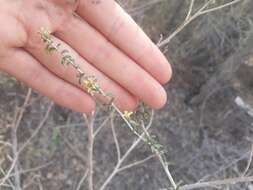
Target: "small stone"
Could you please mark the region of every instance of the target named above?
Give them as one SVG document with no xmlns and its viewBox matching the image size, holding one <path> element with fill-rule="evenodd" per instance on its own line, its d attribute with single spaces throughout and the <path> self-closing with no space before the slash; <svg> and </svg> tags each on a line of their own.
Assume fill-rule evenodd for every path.
<svg viewBox="0 0 253 190">
<path fill-rule="evenodd" d="M 47 176 L 48 179 L 52 179 L 53 175 L 52 173 L 48 173 Z"/>
<path fill-rule="evenodd" d="M 68 177 L 66 175 L 62 173 L 63 174 L 59 174 L 57 178 L 60 180 L 64 180 Z"/>
<path fill-rule="evenodd" d="M 68 183 L 66 184 L 70 186 L 74 184 L 73 183 L 72 180 L 69 179 L 69 181 L 68 179 L 66 183 Z"/>
</svg>

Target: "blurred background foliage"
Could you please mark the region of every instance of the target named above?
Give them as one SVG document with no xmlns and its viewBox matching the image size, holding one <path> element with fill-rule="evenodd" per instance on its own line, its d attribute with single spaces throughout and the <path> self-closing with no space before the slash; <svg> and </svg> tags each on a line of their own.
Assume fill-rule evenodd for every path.
<svg viewBox="0 0 253 190">
<path fill-rule="evenodd" d="M 253 141 L 253 119 L 250 111 L 253 106 L 253 98 L 252 94 L 253 86 L 253 0 L 243 0 L 235 5 L 202 16 L 196 19 L 174 38 L 163 50 L 173 66 L 173 79 L 166 87 L 169 98 L 168 103 L 165 108 L 156 112 L 152 133 L 157 135 L 159 140 L 166 148 L 169 153 L 170 168 L 177 182 L 188 183 L 193 183 L 201 180 L 205 181 L 240 176 L 247 165 Z M 28 185 L 26 189 L 38 189 L 42 185 L 44 189 L 64 190 L 75 189 L 86 168 L 86 130 L 82 127 L 83 123 L 81 116 L 59 106 L 54 106 L 44 126 L 37 136 L 21 155 L 19 164 L 21 168 L 27 169 L 45 165 L 39 169 L 22 175 L 22 183 Z M 158 42 L 162 35 L 164 39 L 172 33 L 183 22 L 190 4 L 190 0 L 121 0 L 120 3 L 148 34 L 154 42 Z M 158 190 L 168 186 L 168 182 L 161 169 L 159 163 L 154 159 L 145 164 L 121 173 L 114 178 L 107 189 L 116 190 Z M 5 74 L 0 74 L 0 141 L 11 142 L 11 126 L 17 109 L 21 106 L 26 95 L 27 87 Z M 103 180 L 109 173 L 115 162 L 115 150 L 110 130 L 105 128 L 95 144 L 96 166 L 95 172 L 96 188 L 100 186 Z M 22 143 L 30 136 L 44 117 L 49 105 L 49 100 L 33 92 L 31 105 L 26 109 L 24 117 L 19 127 L 18 142 Z M 117 121 L 117 130 L 123 151 L 133 140 L 132 134 Z M 2 168 L 8 168 L 10 149 L 0 146 L 0 161 Z M 130 160 L 138 160 L 150 154 L 149 150 L 144 146 L 139 146 Z M 222 187 L 222 189 L 237 190 L 253 190 L 252 183 L 242 184 Z M 107 113 L 100 111 L 96 124 L 103 122 Z M 204 4 L 204 0 L 195 0 L 194 12 Z M 222 0 L 216 0 L 212 7 L 230 1 Z M 253 170 L 249 169 L 248 175 L 253 175 Z M 82 189 L 87 189 L 85 183 Z"/>
</svg>

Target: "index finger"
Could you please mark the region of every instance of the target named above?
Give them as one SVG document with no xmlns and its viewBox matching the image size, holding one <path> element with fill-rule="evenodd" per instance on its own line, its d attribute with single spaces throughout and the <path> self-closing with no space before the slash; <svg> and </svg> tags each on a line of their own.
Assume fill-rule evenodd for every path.
<svg viewBox="0 0 253 190">
<path fill-rule="evenodd" d="M 158 81 L 163 84 L 169 81 L 171 77 L 171 68 L 167 60 L 157 47 L 149 38 L 143 31 L 127 13 L 113 0 L 81 0 L 77 9 L 77 13 L 90 24 L 94 27 L 100 32 L 110 41 L 124 52 L 143 68 L 153 76 Z"/>
</svg>

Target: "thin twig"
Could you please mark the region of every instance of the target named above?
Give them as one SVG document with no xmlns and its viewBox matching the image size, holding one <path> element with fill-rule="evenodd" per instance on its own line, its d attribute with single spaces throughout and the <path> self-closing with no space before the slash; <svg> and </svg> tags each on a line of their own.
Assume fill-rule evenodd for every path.
<svg viewBox="0 0 253 190">
<path fill-rule="evenodd" d="M 201 15 L 212 12 L 222 9 L 235 4 L 240 2 L 241 1 L 243 0 L 235 0 L 233 1 L 232 1 L 223 5 L 213 8 L 211 8 L 207 10 L 201 12 Z"/>
<path fill-rule="evenodd" d="M 14 173 L 15 185 L 17 190 L 21 190 L 21 182 L 19 168 L 19 162 L 18 145 L 18 141 L 17 132 L 20 125 L 20 123 L 23 117 L 25 110 L 29 103 L 31 98 L 32 93 L 32 89 L 30 88 L 28 88 L 28 91 L 26 96 L 25 101 L 23 105 L 20 110 L 19 117 L 18 115 L 18 119 L 15 123 L 14 121 L 15 125 L 12 129 L 12 150 L 14 159 L 15 157 L 17 158 L 16 161 L 14 169 Z"/>
<path fill-rule="evenodd" d="M 27 92 L 27 94 L 24 102 L 22 106 L 18 111 L 16 115 L 15 113 L 15 118 L 13 124 L 13 130 L 12 134 L 13 138 L 13 150 L 14 158 L 11 166 L 6 174 L 3 179 L 0 180 L 0 188 L 4 183 L 5 185 L 5 181 L 9 178 L 9 176 L 14 168 L 16 173 L 15 178 L 15 182 L 17 186 L 18 189 L 21 189 L 20 184 L 20 177 L 18 173 L 18 168 L 17 164 L 19 157 L 19 153 L 17 150 L 17 131 L 22 119 L 27 106 L 30 100 L 32 92 L 31 88 L 29 88 Z"/>
<path fill-rule="evenodd" d="M 213 0 L 209 0 L 194 14 L 192 16 L 188 16 L 190 11 L 188 11 L 186 18 L 182 24 L 168 37 L 162 41 L 162 42 L 157 45 L 158 47 L 162 47 L 166 45 L 177 35 L 188 25 L 194 20 L 200 16 L 205 14 L 209 13 L 222 9 L 226 7 L 231 6 L 242 1 L 243 0 L 234 0 L 228 3 L 226 3 L 222 5 L 218 6 L 214 8 L 206 9 L 210 4 Z M 188 9 L 191 10 L 192 10 L 192 8 Z M 190 7 L 192 5 L 191 3 Z"/>
<path fill-rule="evenodd" d="M 177 35 L 188 25 L 199 16 L 200 12 L 206 8 L 211 2 L 212 0 L 207 1 L 195 14 L 194 14 L 188 18 L 186 16 L 187 20 L 184 20 L 184 21 L 172 34 L 156 46 L 161 47 L 162 47 L 166 45 Z"/>
<path fill-rule="evenodd" d="M 244 171 L 241 176 L 242 177 L 246 175 L 251 165 L 253 158 L 253 143 L 252 146 L 251 151 L 248 162 L 247 161 L 247 165 Z"/>
<path fill-rule="evenodd" d="M 15 187 L 11 180 L 9 178 L 5 181 L 8 181 L 9 186 L 13 188 L 11 189 L 15 189 Z M 0 167 L 0 171 L 5 177 L 6 175 L 6 174 L 4 170 L 2 170 L 4 169 Z M 3 186 L 5 185 L 4 183 Z M 1 186 L 0 185 L 0 187 L 1 187 Z"/>
<path fill-rule="evenodd" d="M 130 147 L 117 163 L 112 172 L 106 179 L 102 185 L 99 189 L 100 190 L 104 190 L 114 177 L 116 175 L 117 175 L 122 164 L 127 158 L 131 153 L 137 146 L 140 142 L 142 142 L 145 135 L 144 131 L 138 138 L 136 141 L 134 141 Z M 154 115 L 154 111 L 152 109 L 152 112 L 149 124 L 147 125 L 146 130 L 148 130 L 152 125 Z"/>
<path fill-rule="evenodd" d="M 155 153 L 159 159 L 160 162 L 166 174 L 166 175 L 170 182 L 174 190 L 178 189 L 177 188 L 177 184 L 176 184 L 174 179 L 168 167 L 168 163 L 165 162 L 161 154 L 156 150 L 155 149 Z M 143 128 L 145 135 L 149 136 L 149 134 L 145 127 L 143 127 Z"/>
<path fill-rule="evenodd" d="M 0 141 L 0 144 L 6 147 L 12 147 L 12 144 L 8 142 Z"/>
<path fill-rule="evenodd" d="M 214 181 L 204 182 L 193 184 L 181 186 L 178 190 L 188 190 L 204 188 L 208 187 L 219 186 L 226 185 L 230 185 L 238 183 L 252 182 L 253 180 L 253 176 L 249 176 L 251 177 L 244 177 L 232 178 L 221 180 Z"/>
<path fill-rule="evenodd" d="M 163 161 L 163 159 L 160 154 L 158 156 L 164 170 L 166 174 L 166 175 L 171 183 L 174 190 L 177 190 L 178 188 L 177 184 L 176 184 L 172 175 L 168 167 L 168 164 Z"/>
<path fill-rule="evenodd" d="M 83 115 L 87 123 L 88 133 L 88 164 L 89 168 L 88 173 L 88 178 L 89 190 L 93 190 L 94 189 L 93 178 L 93 152 L 94 138 L 93 131 L 96 112 L 92 112 L 91 115 L 88 116 L 84 114 Z"/>
<path fill-rule="evenodd" d="M 118 163 L 116 165 L 113 171 L 107 178 L 100 188 L 98 189 L 100 190 L 104 190 L 110 182 L 118 172 L 121 165 L 129 155 L 142 140 L 141 141 L 141 137 L 139 137 L 131 146 L 127 151 L 122 157 Z M 141 136 L 143 137 L 144 136 L 144 132 Z"/>
<path fill-rule="evenodd" d="M 43 118 L 39 124 L 36 129 L 26 142 L 23 144 L 19 150 L 19 154 L 27 147 L 36 136 L 41 129 L 43 127 L 47 120 L 50 115 L 50 113 L 54 105 L 53 101 L 52 103 L 51 101 L 50 103 L 45 114 Z"/>
<path fill-rule="evenodd" d="M 150 156 L 146 158 L 135 162 L 122 167 L 118 169 L 118 172 L 121 172 L 134 167 L 139 165 L 143 164 L 148 161 L 155 157 L 156 157 L 155 153 L 154 155 L 150 155 Z"/>
<path fill-rule="evenodd" d="M 192 13 L 195 1 L 196 0 L 191 0 L 188 12 L 186 17 L 185 20 L 188 20 L 190 17 Z"/>
<path fill-rule="evenodd" d="M 13 157 L 17 157 L 14 169 L 14 175 L 15 189 L 17 190 L 21 190 L 21 182 L 20 177 L 19 166 L 19 162 L 18 147 L 17 130 L 17 128 L 13 128 L 12 131 L 12 142 L 13 146 L 12 147 Z"/>
<path fill-rule="evenodd" d="M 229 160 L 229 164 L 223 166 L 218 169 L 218 170 L 211 174 L 205 176 L 198 181 L 198 183 L 203 182 L 201 181 L 205 181 L 209 178 L 213 176 L 217 176 L 220 173 L 231 167 L 236 164 L 240 161 L 244 159 L 249 155 L 250 155 L 250 151 L 247 151 L 238 158 L 234 160 Z"/>
<path fill-rule="evenodd" d="M 85 173 L 79 182 L 77 186 L 76 190 L 80 190 L 82 186 L 82 185 L 87 177 L 89 172 L 90 171 L 86 171 Z"/>
<path fill-rule="evenodd" d="M 27 106 L 28 105 L 31 98 L 32 90 L 30 87 L 27 92 L 27 94 L 24 102 L 22 106 L 19 110 L 19 112 L 17 118 L 14 122 L 14 129 L 17 129 L 20 124 L 20 123 L 22 119 Z"/>
<path fill-rule="evenodd" d="M 32 168 L 19 171 L 19 174 L 25 174 L 33 172 L 35 172 L 42 169 L 47 167 L 53 163 L 53 161 L 52 161 L 50 162 L 49 162 L 43 165 Z M 9 174 L 9 178 L 14 177 L 15 173 L 10 175 Z"/>
<path fill-rule="evenodd" d="M 81 151 L 70 142 L 69 141 L 68 139 L 64 138 L 63 140 L 64 142 L 70 150 L 74 152 L 79 159 L 83 162 L 86 163 L 86 160 L 83 155 Z"/>
<path fill-rule="evenodd" d="M 104 127 L 105 127 L 107 123 L 110 119 L 113 114 L 114 114 L 114 109 L 110 114 L 103 122 L 95 131 L 93 135 L 94 136 L 94 140 L 98 134 L 103 128 Z"/>
<path fill-rule="evenodd" d="M 120 161 L 121 157 L 121 152 L 117 136 L 115 129 L 114 120 L 114 115 L 112 115 L 111 120 L 111 126 L 113 137 L 115 144 L 117 152 L 118 163 Z"/>
<path fill-rule="evenodd" d="M 37 135 L 39 131 L 44 125 L 49 116 L 49 114 L 54 104 L 52 103 L 51 102 L 44 117 L 41 122 L 40 122 L 38 126 L 31 136 L 29 138 L 19 149 L 16 156 L 12 161 L 12 165 L 10 167 L 8 171 L 4 177 L 5 178 L 0 179 L 0 187 L 2 186 L 9 177 L 11 174 L 11 173 L 15 167 L 16 163 L 18 160 L 19 156 L 23 151 L 31 142 L 33 138 Z"/>
</svg>

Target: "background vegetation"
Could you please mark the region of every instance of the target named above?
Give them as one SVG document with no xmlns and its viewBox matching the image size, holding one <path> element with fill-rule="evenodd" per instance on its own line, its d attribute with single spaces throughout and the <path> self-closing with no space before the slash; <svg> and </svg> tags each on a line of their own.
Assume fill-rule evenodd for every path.
<svg viewBox="0 0 253 190">
<path fill-rule="evenodd" d="M 253 97 L 252 93 L 253 85 L 253 4 L 252 0 L 242 0 L 236 4 L 198 17 L 173 38 L 167 45 L 161 48 L 165 53 L 172 64 L 174 75 L 171 83 L 166 86 L 169 97 L 169 101 L 165 108 L 155 113 L 151 131 L 164 146 L 168 152 L 169 168 L 176 182 L 184 184 L 193 184 L 197 182 L 220 180 L 231 178 L 253 176 L 253 171 L 251 161 L 253 150 Z M 0 74 L 0 179 L 4 178 L 15 160 L 14 168 L 5 183 L 0 189 L 57 190 L 68 190 L 89 189 L 85 179 L 87 172 L 87 135 L 86 124 L 80 115 L 52 104 L 47 98 L 41 96 L 35 92 L 31 92 L 24 86 L 11 77 Z M 179 0 L 121 0 L 121 4 L 143 28 L 155 42 L 159 41 L 162 33 L 163 39 L 172 34 L 183 22 L 188 12 L 191 1 Z M 112 118 L 106 110 L 100 109 L 96 117 L 94 124 L 95 129 L 104 126 L 96 138 L 94 146 L 94 189 L 100 189 L 106 179 L 112 172 L 117 160 L 117 151 L 113 135 L 116 130 L 120 147 L 123 154 L 129 149 L 135 138 L 127 128 L 122 127 L 121 121 L 118 117 Z M 127 158 L 123 165 L 128 166 L 132 163 L 137 163 L 132 167 L 126 168 L 118 173 L 105 188 L 109 190 L 156 190 L 168 188 L 170 185 L 159 163 L 147 146 L 140 143 Z M 253 190 L 253 184 L 248 182 L 218 186 L 222 189 L 237 190 Z M 196 0 L 192 12 L 198 11 L 206 0 Z M 232 1 L 217 0 L 211 5 L 214 7 Z M 217 189 L 217 186 L 199 188 L 202 189 Z M 29 100 L 23 107 L 25 99 Z"/>
</svg>

